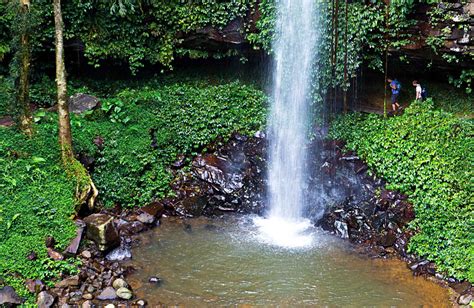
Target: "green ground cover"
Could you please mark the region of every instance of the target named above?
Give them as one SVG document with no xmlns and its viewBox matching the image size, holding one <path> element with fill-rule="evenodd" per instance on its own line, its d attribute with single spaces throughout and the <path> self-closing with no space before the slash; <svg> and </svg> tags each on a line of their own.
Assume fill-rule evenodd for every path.
<svg viewBox="0 0 474 308">
<path fill-rule="evenodd" d="M 139 206 L 170 194 L 169 183 L 172 177 L 168 167 L 176 158 L 178 154 L 193 154 L 220 136 L 227 137 L 234 131 L 250 133 L 261 128 L 264 122 L 266 98 L 262 92 L 254 87 L 236 81 L 212 85 L 207 82 L 159 80 L 145 83 L 125 86 L 121 82 L 109 87 L 106 83 L 100 87 L 101 91 L 94 91 L 101 99 L 102 106 L 96 111 L 72 117 L 73 141 L 76 153 L 83 153 L 96 158 L 96 166 L 92 176 L 100 192 L 100 202 L 107 207 L 118 203 L 127 207 Z M 53 236 L 58 243 L 57 248 L 62 250 L 76 233 L 71 219 L 75 206 L 74 194 L 75 182 L 66 176 L 60 164 L 59 148 L 57 144 L 57 114 L 40 110 L 35 113 L 36 134 L 30 141 L 13 128 L 0 128 L 0 258 L 0 275 L 6 283 L 14 286 L 24 297 L 27 293 L 22 281 L 26 278 L 38 278 L 49 281 L 58 276 L 59 271 L 74 272 L 76 259 L 54 262 L 47 257 L 44 241 L 47 236 Z M 38 255 L 37 261 L 28 261 L 27 256 L 32 250 Z M 103 146 L 99 147 L 93 141 L 98 137 L 103 140 Z M 91 86 L 81 85 L 89 91 Z M 38 94 L 33 90 L 32 97 Z"/>
<path fill-rule="evenodd" d="M 389 189 L 397 190 L 408 194 L 415 207 L 416 217 L 410 226 L 417 232 L 409 244 L 410 251 L 435 262 L 439 270 L 460 279 L 474 280 L 474 204 L 472 196 L 474 145 L 472 137 L 474 133 L 474 126 L 471 120 L 460 119 L 451 113 L 435 109 L 431 100 L 423 103 L 413 103 L 402 116 L 391 117 L 385 120 L 377 115 L 350 114 L 339 118 L 332 125 L 331 138 L 347 140 L 347 148 L 356 151 L 375 173 L 387 180 Z"/>
</svg>

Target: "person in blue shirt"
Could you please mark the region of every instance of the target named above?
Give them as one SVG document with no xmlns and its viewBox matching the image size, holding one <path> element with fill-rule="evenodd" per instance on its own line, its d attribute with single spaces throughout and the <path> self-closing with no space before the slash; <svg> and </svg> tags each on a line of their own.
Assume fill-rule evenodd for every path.
<svg viewBox="0 0 474 308">
<path fill-rule="evenodd" d="M 400 93 L 401 86 L 400 82 L 396 79 L 387 79 L 387 83 L 388 82 L 391 89 L 391 98 L 392 110 L 395 112 L 400 106 L 398 102 L 398 98 Z"/>
</svg>

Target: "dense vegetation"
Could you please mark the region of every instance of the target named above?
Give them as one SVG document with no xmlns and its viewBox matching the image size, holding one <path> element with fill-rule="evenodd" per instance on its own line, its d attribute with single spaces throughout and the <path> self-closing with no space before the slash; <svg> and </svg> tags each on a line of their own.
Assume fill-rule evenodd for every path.
<svg viewBox="0 0 474 308">
<path fill-rule="evenodd" d="M 234 131 L 249 133 L 262 127 L 265 116 L 265 96 L 253 87 L 236 82 L 214 85 L 198 81 L 178 82 L 155 82 L 137 87 L 115 88 L 116 94 L 103 99 L 101 109 L 72 118 L 75 151 L 96 158 L 96 165 L 92 176 L 100 191 L 100 200 L 106 206 L 117 204 L 125 206 L 145 205 L 151 201 L 169 194 L 169 186 L 172 176 L 167 168 L 180 153 L 190 155 L 203 148 L 218 136 L 227 136 Z M 74 270 L 74 260 L 54 262 L 47 257 L 44 241 L 47 236 L 54 236 L 61 250 L 76 233 L 71 217 L 75 210 L 74 181 L 66 175 L 60 163 L 60 156 L 57 141 L 57 115 L 40 110 L 35 114 L 37 134 L 31 140 L 12 128 L 0 128 L 0 164 L 2 171 L 0 183 L 0 274 L 25 295 L 22 278 L 39 278 L 48 281 L 57 277 L 59 271 L 69 272 Z M 38 255 L 37 261 L 29 261 L 26 257 L 32 250 Z M 98 146 L 93 142 L 99 136 L 103 141 L 103 145 Z"/>
<path fill-rule="evenodd" d="M 387 180 L 390 189 L 397 190 L 408 194 L 415 207 L 416 217 L 411 226 L 416 232 L 409 245 L 411 251 L 430 260 L 435 261 L 439 270 L 457 278 L 474 281 L 474 238 L 473 229 L 474 205 L 472 201 L 473 157 L 474 145 L 472 141 L 474 126 L 471 121 L 459 119 L 447 112 L 434 109 L 431 101 L 415 103 L 402 115 L 385 120 L 376 115 L 351 114 L 340 118 L 334 122 L 331 134 L 333 138 L 346 140 L 348 149 L 355 150 L 368 164 L 372 170 Z"/>
<path fill-rule="evenodd" d="M 68 175 L 57 144 L 58 115 L 43 109 L 57 104 L 57 90 L 53 80 L 43 76 L 53 68 L 52 59 L 55 35 L 51 2 L 39 0 L 27 4 L 28 11 L 16 1 L 0 1 L 0 116 L 20 114 L 17 86 L 21 77 L 32 82 L 24 106 L 30 101 L 41 108 L 34 113 L 34 137 L 29 139 L 14 128 L 0 128 L 0 274 L 22 294 L 26 295 L 23 279 L 38 278 L 50 282 L 61 273 L 74 273 L 76 259 L 54 262 L 47 257 L 44 238 L 52 235 L 63 250 L 75 232 L 71 218 L 77 205 L 76 181 Z M 90 175 L 100 191 L 99 205 L 135 207 L 169 195 L 172 175 L 168 167 L 180 153 L 190 156 L 205 150 L 207 145 L 219 136 L 227 137 L 233 130 L 248 134 L 264 125 L 265 97 L 261 91 L 238 82 L 215 84 L 199 81 L 161 80 L 127 84 L 69 81 L 69 94 L 80 92 L 101 97 L 101 107 L 71 119 L 75 154 L 95 159 L 95 163 Z M 474 279 L 470 264 L 474 263 L 472 204 L 470 197 L 472 177 L 472 122 L 458 119 L 449 112 L 472 116 L 472 96 L 451 95 L 449 89 L 440 90 L 429 86 L 437 110 L 428 104 L 415 104 L 403 116 L 383 120 L 376 116 L 348 115 L 337 120 L 333 127 L 333 137 L 347 139 L 349 148 L 357 150 L 373 170 L 385 178 L 393 188 L 409 194 L 416 207 L 417 216 L 411 227 L 418 232 L 409 245 L 413 252 L 436 262 L 440 270 L 460 278 Z M 95 68 L 104 64 L 125 65 L 136 76 L 145 65 L 158 64 L 160 72 L 171 71 L 175 57 L 202 58 L 232 56 L 248 56 L 248 46 L 271 53 L 271 42 L 275 32 L 275 0 L 197 1 L 161 1 L 107 0 L 89 1 L 71 0 L 63 2 L 66 47 L 70 54 L 77 51 L 78 59 L 67 58 L 69 72 L 73 63 L 79 66 L 83 56 Z M 318 1 L 321 14 L 314 20 L 320 31 L 314 87 L 315 101 L 322 102 L 334 88 L 347 90 L 363 64 L 379 71 L 387 71 L 387 55 L 412 42 L 413 34 L 406 31 L 415 23 L 410 17 L 417 5 L 414 0 L 381 1 L 336 1 Z M 221 30 L 236 20 L 248 44 L 208 46 L 200 38 L 190 43 L 185 40 L 206 27 Z M 428 16 L 430 25 L 449 23 L 453 19 L 441 5 L 431 7 Z M 473 72 L 465 69 L 458 78 L 449 79 L 457 87 L 471 91 Z M 448 26 L 445 31 L 426 40 L 435 53 L 443 47 L 444 38 L 451 34 Z M 22 50 L 32 51 L 26 67 L 32 69 L 21 76 L 20 61 Z M 460 54 L 443 54 L 445 62 L 454 63 L 465 60 Z M 467 22 L 459 22 L 459 30 L 465 30 Z M 35 260 L 27 259 L 32 251 L 37 255 Z M 431 0 L 418 2 L 432 4 Z"/>
<path fill-rule="evenodd" d="M 161 64 L 166 69 L 171 69 L 174 58 L 185 56 L 196 58 L 222 57 L 235 55 L 245 57 L 247 48 L 238 44 L 234 47 L 225 45 L 211 47 L 187 42 L 187 38 L 191 37 L 206 27 L 222 29 L 237 19 L 241 24 L 240 29 L 249 46 L 271 52 L 271 41 L 273 37 L 276 13 L 274 0 L 203 1 L 145 1 L 123 0 L 115 1 L 103 0 L 92 2 L 73 0 L 63 2 L 66 37 L 69 49 L 85 55 L 90 64 L 98 66 L 107 60 L 128 65 L 135 74 L 146 64 Z M 382 1 L 339 1 L 317 1 L 320 18 L 315 18 L 315 25 L 320 31 L 318 74 L 320 90 L 336 86 L 347 90 L 350 78 L 354 77 L 363 63 L 384 72 L 385 53 L 394 54 L 402 47 L 417 40 L 418 34 L 408 30 L 414 25 L 413 14 L 419 5 L 431 5 L 428 15 L 429 23 L 434 27 L 446 25 L 442 32 L 429 37 L 427 43 L 436 55 L 444 46 L 444 40 L 455 30 L 469 30 L 469 22 L 456 23 L 455 29 L 450 26 L 454 17 L 451 2 L 437 5 L 438 1 L 426 0 L 421 1 L 405 0 L 390 1 L 389 7 Z M 34 55 L 48 56 L 53 49 L 53 25 L 51 3 L 46 1 L 31 2 L 27 29 L 34 29 L 41 26 L 45 31 L 32 31 L 31 38 Z M 22 22 L 19 18 L 16 2 L 0 2 L 0 58 L 13 54 L 18 47 L 14 38 Z M 450 79 L 454 84 L 470 90 L 473 70 L 466 70 Z M 455 63 L 473 56 L 456 53 L 443 53 L 442 58 L 449 63 Z M 459 0 L 459 4 L 465 4 L 469 0 Z"/>
</svg>

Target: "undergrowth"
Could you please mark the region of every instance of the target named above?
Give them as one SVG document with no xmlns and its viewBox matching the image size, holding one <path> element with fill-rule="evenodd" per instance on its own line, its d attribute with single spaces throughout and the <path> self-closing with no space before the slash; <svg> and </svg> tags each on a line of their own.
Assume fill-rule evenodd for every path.
<svg viewBox="0 0 474 308">
<path fill-rule="evenodd" d="M 169 185 L 172 175 L 168 167 L 180 154 L 192 155 L 202 150 L 219 136 L 226 138 L 235 130 L 248 135 L 261 128 L 264 122 L 266 98 L 262 92 L 251 86 L 236 82 L 212 85 L 206 82 L 190 81 L 186 82 L 156 81 L 146 85 L 120 88 L 120 84 L 115 85 L 112 94 L 100 96 L 102 105 L 96 110 L 72 116 L 73 144 L 76 154 L 86 155 L 96 160 L 91 176 L 99 191 L 99 202 L 106 206 L 121 205 L 125 207 L 142 206 L 153 200 L 169 195 L 171 191 Z M 75 235 L 75 228 L 71 218 L 75 208 L 75 181 L 67 176 L 61 166 L 57 136 L 57 115 L 40 109 L 35 113 L 36 131 L 35 137 L 29 140 L 13 128 L 0 128 L 0 251 L 0 275 L 23 296 L 28 295 L 23 283 L 25 278 L 39 278 L 50 283 L 62 272 L 74 272 L 76 259 L 54 262 L 48 258 L 44 242 L 47 236 L 53 236 L 58 243 L 57 248 L 61 251 Z M 36 261 L 28 261 L 27 256 L 33 251 L 38 255 Z M 43 105 L 49 105 L 45 97 Z"/>
<path fill-rule="evenodd" d="M 354 150 L 366 161 L 370 168 L 389 182 L 388 188 L 408 194 L 415 207 L 416 217 L 410 226 L 416 233 L 409 243 L 410 251 L 435 262 L 438 270 L 456 278 L 474 281 L 474 203 L 472 197 L 472 182 L 474 175 L 472 168 L 474 161 L 474 146 L 473 142 L 474 126 L 472 121 L 459 119 L 452 114 L 432 108 L 434 103 L 430 100 L 422 103 L 414 103 L 400 116 L 384 119 L 376 115 L 362 115 L 356 113 L 341 117 L 334 122 L 330 134 L 332 138 L 346 140 L 348 149 Z"/>
<path fill-rule="evenodd" d="M 60 156 L 57 150 L 56 128 L 52 126 L 39 126 L 36 138 L 29 140 L 23 135 L 12 129 L 0 128 L 0 275 L 23 296 L 27 295 L 24 285 L 24 278 L 37 278 L 47 281 L 58 277 L 60 272 L 69 272 L 74 271 L 75 258 L 65 261 L 54 262 L 48 259 L 45 244 L 46 237 L 53 236 L 57 242 L 57 248 L 62 249 L 66 247 L 69 241 L 75 234 L 75 228 L 73 222 L 70 218 L 74 211 L 74 193 L 75 185 L 74 181 L 66 176 L 60 164 Z M 28 261 L 27 256 L 33 252 L 37 255 L 36 260 Z"/>
</svg>

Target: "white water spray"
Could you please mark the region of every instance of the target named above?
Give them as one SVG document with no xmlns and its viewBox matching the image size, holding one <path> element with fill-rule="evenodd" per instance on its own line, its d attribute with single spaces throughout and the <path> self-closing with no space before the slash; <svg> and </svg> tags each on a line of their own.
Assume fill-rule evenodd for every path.
<svg viewBox="0 0 474 308">
<path fill-rule="evenodd" d="M 311 80 L 317 34 L 314 21 L 317 13 L 314 0 L 277 0 L 278 15 L 276 27 L 276 36 L 272 46 L 275 53 L 275 65 L 273 73 L 273 99 L 269 121 L 269 171 L 268 175 L 269 189 L 268 199 L 269 209 L 267 218 L 255 221 L 262 231 L 262 236 L 267 242 L 286 247 L 297 247 L 310 245 L 313 237 L 308 234 L 309 221 L 303 218 L 302 213 L 305 206 L 304 188 L 308 177 L 305 168 L 307 153 L 306 145 L 308 134 L 308 115 L 310 102 Z"/>
</svg>

